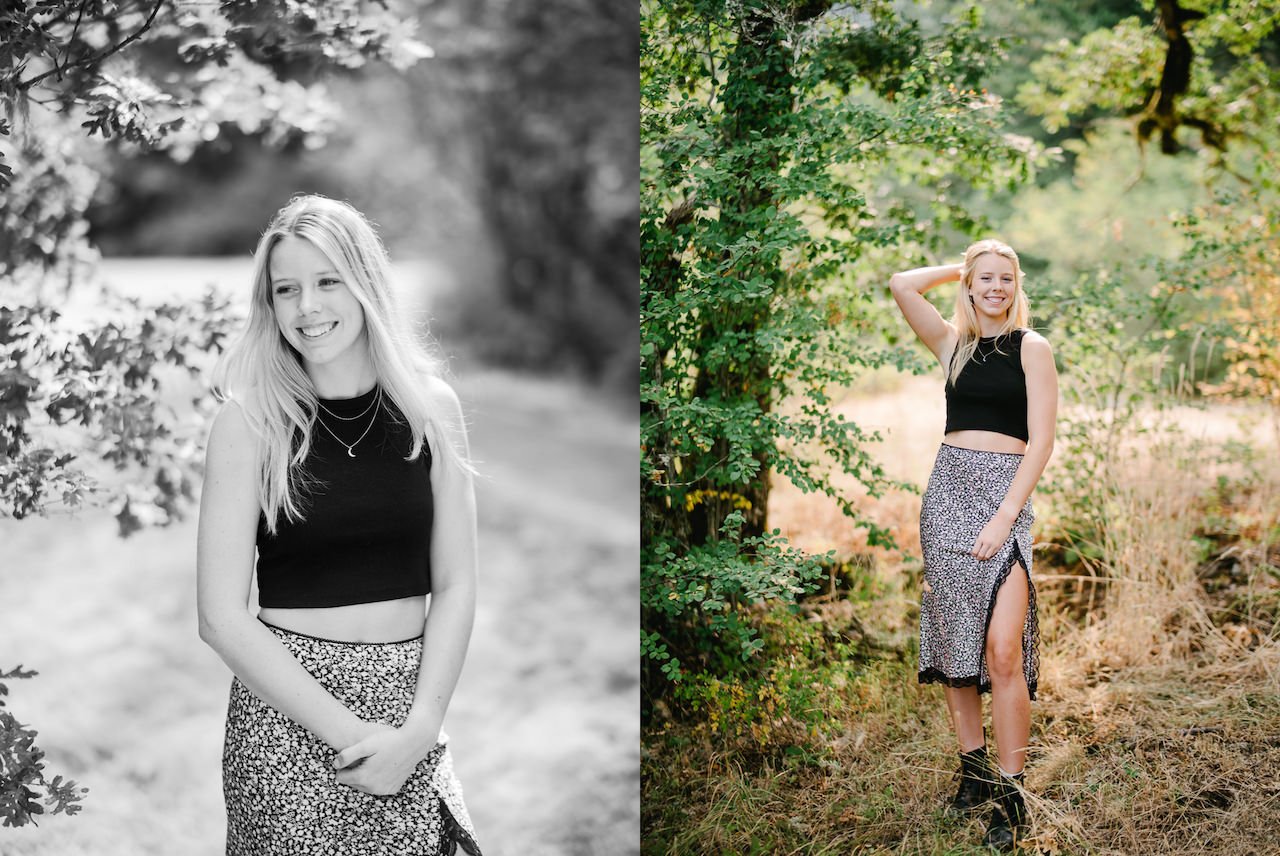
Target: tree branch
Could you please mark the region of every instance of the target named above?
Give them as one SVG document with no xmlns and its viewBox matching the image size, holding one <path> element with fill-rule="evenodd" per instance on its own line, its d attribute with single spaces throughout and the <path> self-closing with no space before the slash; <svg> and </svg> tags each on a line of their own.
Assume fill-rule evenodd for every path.
<svg viewBox="0 0 1280 856">
<path fill-rule="evenodd" d="M 157 0 L 148 17 L 140 28 L 121 42 L 104 50 L 96 55 L 81 59 L 73 63 L 65 63 L 61 66 L 57 65 L 56 60 L 53 68 L 29 80 L 20 82 L 16 89 L 26 90 L 38 84 L 47 78 L 55 74 L 61 75 L 70 67 L 86 67 L 97 63 L 122 49 L 139 38 L 150 29 L 159 11 L 165 4 L 166 0 Z"/>
<path fill-rule="evenodd" d="M 63 72 L 67 68 L 71 49 L 78 34 L 88 0 L 82 0 L 80 4 L 72 32 L 67 44 L 63 59 Z M 55 70 L 58 64 L 55 61 Z M 61 72 L 58 77 L 61 81 Z"/>
</svg>

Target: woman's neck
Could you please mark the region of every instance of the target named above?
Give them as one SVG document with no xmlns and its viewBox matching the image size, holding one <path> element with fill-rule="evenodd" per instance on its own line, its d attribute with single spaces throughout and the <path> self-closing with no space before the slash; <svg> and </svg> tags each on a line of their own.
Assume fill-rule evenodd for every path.
<svg viewBox="0 0 1280 856">
<path fill-rule="evenodd" d="M 306 370 L 312 381 L 318 397 L 325 399 L 339 399 L 354 398 L 371 390 L 377 382 L 377 376 L 370 361 L 366 360 L 357 365 L 339 365 L 329 364 L 308 366 Z"/>
<path fill-rule="evenodd" d="M 978 320 L 979 334 L 980 337 L 987 338 L 998 336 L 1002 331 L 1008 319 L 991 319 L 985 316 L 979 316 Z"/>
</svg>

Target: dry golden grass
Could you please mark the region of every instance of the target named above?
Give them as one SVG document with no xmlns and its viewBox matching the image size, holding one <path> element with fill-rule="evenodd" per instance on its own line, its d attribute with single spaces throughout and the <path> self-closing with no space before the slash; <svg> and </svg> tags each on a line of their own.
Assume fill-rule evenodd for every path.
<svg viewBox="0 0 1280 856">
<path fill-rule="evenodd" d="M 1050 567 L 1051 550 L 1037 550 L 1035 574 L 1041 597 L 1041 673 L 1027 772 L 1036 835 L 1024 852 L 1044 854 L 1280 854 L 1280 580 L 1280 471 L 1274 423 L 1240 407 L 1165 412 L 1179 427 L 1170 446 L 1148 439 L 1123 445 L 1112 465 L 1103 566 Z M 878 599 L 855 606 L 868 631 L 900 655 L 879 657 L 857 680 L 860 705 L 832 726 L 818 751 L 797 762 L 770 758 L 748 763 L 703 734 L 646 734 L 644 764 L 646 853 L 979 854 L 982 820 L 950 821 L 940 811 L 951 790 L 956 751 L 939 689 L 916 684 L 914 648 L 918 575 L 918 495 L 906 492 L 858 501 L 881 523 L 894 528 L 902 553 L 870 548 L 826 497 L 806 495 L 782 481 L 771 495 L 770 522 L 803 549 L 857 559 L 876 574 Z M 942 429 L 941 398 L 932 379 L 906 379 L 898 388 L 843 400 L 836 405 L 863 427 L 882 429 L 886 438 L 876 454 L 892 475 L 923 488 Z M 1205 448 L 1234 439 L 1248 442 L 1262 453 L 1251 468 L 1216 461 Z M 1052 538 L 1056 510 L 1044 496 L 1037 498 L 1037 539 Z M 1089 577 L 1096 594 L 1091 609 L 1084 586 L 1070 577 Z"/>
</svg>

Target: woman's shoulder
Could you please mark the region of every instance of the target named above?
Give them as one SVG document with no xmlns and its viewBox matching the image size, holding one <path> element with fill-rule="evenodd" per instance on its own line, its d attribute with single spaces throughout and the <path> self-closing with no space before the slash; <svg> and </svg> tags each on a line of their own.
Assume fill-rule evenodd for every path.
<svg viewBox="0 0 1280 856">
<path fill-rule="evenodd" d="M 451 384 L 439 374 L 434 372 L 424 372 L 421 376 L 422 388 L 430 401 L 434 404 L 450 404 L 458 401 L 458 397 Z"/>
<path fill-rule="evenodd" d="M 420 385 L 426 403 L 438 424 L 447 434 L 455 434 L 465 429 L 461 402 L 452 385 L 437 371 L 424 371 L 419 372 Z"/>
<path fill-rule="evenodd" d="M 1016 333 L 1020 335 L 1019 340 L 1021 344 L 1026 345 L 1030 344 L 1034 348 L 1049 348 L 1049 342 L 1043 335 L 1029 328 L 1020 328 Z"/>
<path fill-rule="evenodd" d="M 468 445 L 466 421 L 460 399 L 451 384 L 436 371 L 420 373 L 421 387 L 430 410 L 431 432 L 438 444 L 446 444 L 455 451 L 462 462 L 464 471 L 472 472 L 468 460 Z"/>
<path fill-rule="evenodd" d="M 249 418 L 244 405 L 237 399 L 228 397 L 222 400 L 215 413 L 211 429 L 214 434 L 231 435 L 247 435 L 251 433 Z"/>
<path fill-rule="evenodd" d="M 460 401 L 452 386 L 438 371 L 420 367 L 417 372 L 417 379 L 419 387 L 427 405 L 434 414 L 451 414 L 460 409 Z"/>
<path fill-rule="evenodd" d="M 1025 329 L 1020 342 L 1020 360 L 1024 368 L 1036 365 L 1053 365 L 1054 359 L 1051 347 L 1047 339 L 1035 330 Z"/>
<path fill-rule="evenodd" d="M 234 399 L 227 399 L 222 402 L 214 416 L 207 443 L 207 455 L 212 460 L 236 460 L 252 457 L 252 452 L 257 442 L 257 435 L 253 428 L 243 405 Z"/>
</svg>

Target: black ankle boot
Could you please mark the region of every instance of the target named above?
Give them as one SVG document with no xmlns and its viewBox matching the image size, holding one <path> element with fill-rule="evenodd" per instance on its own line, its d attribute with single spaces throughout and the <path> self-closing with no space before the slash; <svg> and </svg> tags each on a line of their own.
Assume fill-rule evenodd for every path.
<svg viewBox="0 0 1280 856">
<path fill-rule="evenodd" d="M 947 813 L 954 816 L 963 816 L 971 813 L 982 806 L 991 798 L 992 786 L 995 776 L 988 761 L 985 745 L 974 750 L 960 754 L 961 767 L 959 773 L 960 780 L 958 790 L 955 796 L 945 809 Z"/>
<path fill-rule="evenodd" d="M 993 794 L 996 801 L 987 830 L 983 839 L 983 844 L 1006 852 L 1013 852 L 1030 830 L 1025 802 L 1022 792 L 1023 774 L 1021 772 L 1011 777 L 1000 772 Z"/>
</svg>

